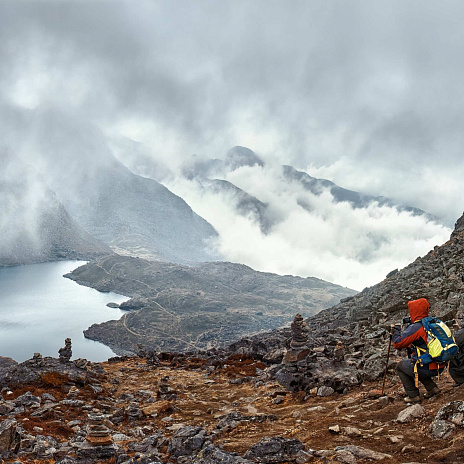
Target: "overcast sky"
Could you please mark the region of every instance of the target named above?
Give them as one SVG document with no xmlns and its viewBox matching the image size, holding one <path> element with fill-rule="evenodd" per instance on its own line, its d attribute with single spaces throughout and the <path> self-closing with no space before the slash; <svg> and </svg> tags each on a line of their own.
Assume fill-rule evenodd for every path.
<svg viewBox="0 0 464 464">
<path fill-rule="evenodd" d="M 460 0 L 396 0 L 380 1 L 283 0 L 93 1 L 13 1 L 0 1 L 0 104 L 24 107 L 53 106 L 68 109 L 93 122 L 112 137 L 125 136 L 144 143 L 155 157 L 175 166 L 192 153 L 221 158 L 234 144 L 250 147 L 265 160 L 293 165 L 315 176 L 327 178 L 342 186 L 371 194 L 390 197 L 440 216 L 449 228 L 463 212 L 464 80 L 464 3 Z"/>
<path fill-rule="evenodd" d="M 464 53 L 463 2 L 458 0 L 318 1 L 227 0 L 149 1 L 20 1 L 0 2 L 0 82 L 2 99 L 26 107 L 51 104 L 71 107 L 99 123 L 101 127 L 149 143 L 154 152 L 165 157 L 178 158 L 195 153 L 221 157 L 229 147 L 241 144 L 251 148 L 264 157 L 272 157 L 334 180 L 341 185 L 398 198 L 441 216 L 451 225 L 463 210 L 462 197 L 464 126 Z"/>
</svg>

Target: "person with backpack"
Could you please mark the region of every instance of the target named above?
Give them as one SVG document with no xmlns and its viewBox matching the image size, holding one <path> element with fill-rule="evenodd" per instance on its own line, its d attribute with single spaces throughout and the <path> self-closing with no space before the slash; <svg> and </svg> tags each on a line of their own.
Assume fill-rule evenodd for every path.
<svg viewBox="0 0 464 464">
<path fill-rule="evenodd" d="M 458 387 L 464 384 L 464 328 L 461 328 L 455 333 L 454 337 L 459 350 L 456 356 L 450 361 L 449 368 L 449 372 L 455 383 L 454 383 L 453 387 Z"/>
<path fill-rule="evenodd" d="M 428 354 L 428 336 L 421 319 L 428 318 L 430 306 L 426 298 L 420 299 L 408 302 L 408 307 L 411 323 L 402 331 L 400 325 L 392 325 L 392 338 L 393 346 L 397 349 L 402 349 L 407 348 L 408 354 L 408 358 L 398 363 L 396 369 L 408 396 L 403 400 L 407 403 L 417 403 L 421 401 L 418 385 L 419 380 L 427 391 L 423 397 L 430 398 L 441 392 L 433 378 L 443 371 L 446 363 L 438 363 L 432 360 L 427 363 L 423 363 L 419 358 Z"/>
</svg>

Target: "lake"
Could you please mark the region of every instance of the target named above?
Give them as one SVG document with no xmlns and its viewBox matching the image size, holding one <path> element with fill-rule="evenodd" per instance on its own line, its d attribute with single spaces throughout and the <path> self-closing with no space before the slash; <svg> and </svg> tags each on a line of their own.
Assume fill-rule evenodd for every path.
<svg viewBox="0 0 464 464">
<path fill-rule="evenodd" d="M 68 337 L 72 339 L 73 359 L 84 358 L 93 361 L 103 361 L 114 355 L 111 349 L 104 345 L 84 338 L 83 331 L 92 324 L 120 318 L 124 312 L 118 309 L 110 308 L 105 305 L 109 302 L 121 303 L 129 298 L 115 293 L 101 293 L 93 289 L 81 286 L 62 276 L 85 263 L 81 261 L 62 261 L 12 267 L 0 267 L 0 356 L 10 357 L 21 362 L 32 357 L 35 352 L 39 352 L 44 356 L 58 357 L 58 350 L 64 346 L 64 340 Z"/>
</svg>

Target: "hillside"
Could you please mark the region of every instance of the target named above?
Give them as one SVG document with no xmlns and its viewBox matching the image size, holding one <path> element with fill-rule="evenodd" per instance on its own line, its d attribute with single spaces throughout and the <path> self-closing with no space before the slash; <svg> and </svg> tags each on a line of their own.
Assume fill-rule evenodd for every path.
<svg viewBox="0 0 464 464">
<path fill-rule="evenodd" d="M 412 263 L 400 270 L 392 270 L 385 280 L 369 288 L 331 308 L 318 314 L 313 320 L 318 323 L 334 327 L 356 323 L 372 324 L 382 320 L 400 320 L 406 313 L 408 300 L 420 298 L 427 298 L 431 304 L 432 313 L 447 321 L 457 318 L 464 321 L 464 297 L 463 293 L 464 285 L 463 279 L 464 273 L 464 214 L 456 223 L 449 240 L 441 246 L 437 246 L 423 257 L 419 257 Z"/>
<path fill-rule="evenodd" d="M 440 379 L 442 394 L 413 407 L 404 405 L 398 382 L 393 376 L 387 381 L 386 400 L 379 398 L 379 383 L 366 382 L 342 394 L 308 395 L 284 391 L 271 377 L 273 366 L 241 356 L 218 352 L 205 355 L 177 355 L 165 353 L 155 357 L 114 358 L 104 363 L 89 363 L 84 360 L 59 363 L 58 359 L 36 357 L 19 365 L 3 361 L 0 371 L 0 385 L 5 386 L 0 406 L 0 452 L 7 462 L 59 463 L 184 464 L 323 463 L 362 464 L 379 461 L 386 464 L 412 463 L 457 464 L 464 458 L 462 443 L 464 436 L 462 416 L 462 388 L 452 388 L 448 379 Z"/>
<path fill-rule="evenodd" d="M 133 298 L 122 304 L 121 309 L 131 310 L 118 321 L 112 321 L 91 326 L 85 333 L 86 337 L 103 342 L 118 352 L 135 351 L 138 343 L 152 344 L 159 349 L 180 351 L 226 345 L 246 335 L 283 326 L 291 320 L 297 311 L 309 316 L 345 297 L 354 295 L 355 291 L 314 278 L 303 278 L 258 272 L 246 266 L 232 263 L 206 263 L 192 267 L 159 262 L 151 262 L 135 258 L 112 255 L 80 267 L 66 276 L 83 285 L 90 286 L 100 291 L 114 291 Z"/>
</svg>

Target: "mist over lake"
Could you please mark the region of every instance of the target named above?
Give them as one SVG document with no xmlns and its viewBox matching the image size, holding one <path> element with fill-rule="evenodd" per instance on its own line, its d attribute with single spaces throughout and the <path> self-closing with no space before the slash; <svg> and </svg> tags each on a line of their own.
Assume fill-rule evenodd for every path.
<svg viewBox="0 0 464 464">
<path fill-rule="evenodd" d="M 44 356 L 52 356 L 57 357 L 59 348 L 63 347 L 65 338 L 70 337 L 72 341 L 73 359 L 81 357 L 94 361 L 103 361 L 114 355 L 113 351 L 103 344 L 84 338 L 83 331 L 92 324 L 120 318 L 124 311 L 105 306 L 109 302 L 120 303 L 128 298 L 115 293 L 102 293 L 90 288 L 81 286 L 62 276 L 85 263 L 80 261 L 63 261 L 12 267 L 0 267 L 0 356 L 10 357 L 20 362 L 31 358 L 35 352 L 39 352 Z"/>
</svg>

